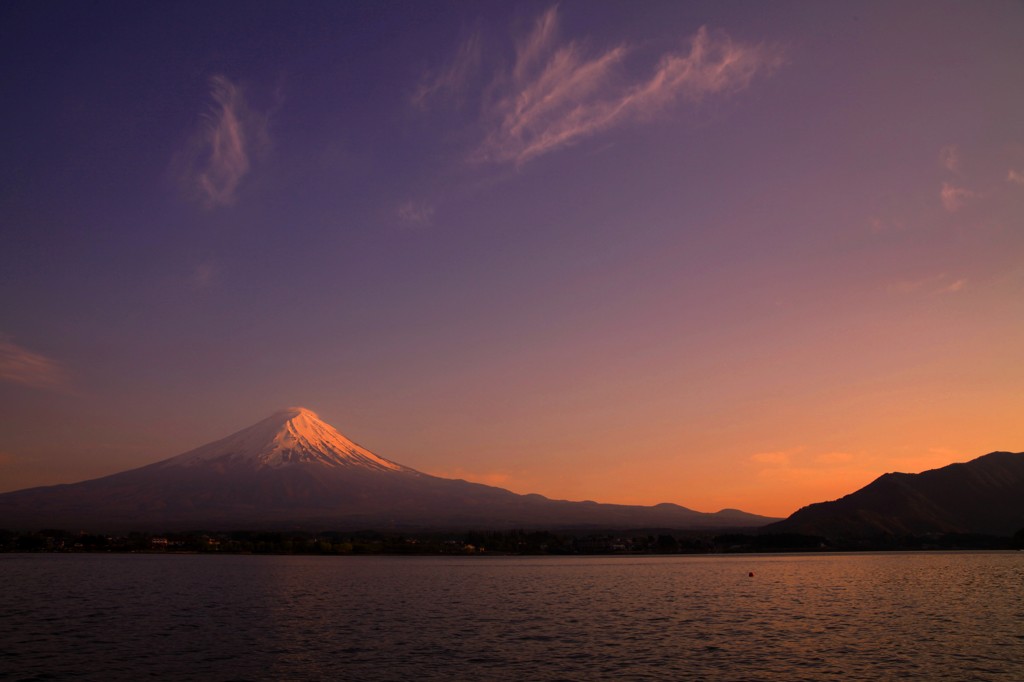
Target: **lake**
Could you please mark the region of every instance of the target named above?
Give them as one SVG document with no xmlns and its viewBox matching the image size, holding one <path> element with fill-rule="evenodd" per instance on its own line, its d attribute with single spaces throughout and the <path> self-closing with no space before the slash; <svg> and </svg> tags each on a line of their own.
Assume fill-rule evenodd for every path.
<svg viewBox="0 0 1024 682">
<path fill-rule="evenodd" d="M 1024 552 L 625 557 L 357 557 L 46 554 L 0 554 L 0 679 L 365 680 L 876 680 L 881 679 L 1024 680 Z"/>
</svg>

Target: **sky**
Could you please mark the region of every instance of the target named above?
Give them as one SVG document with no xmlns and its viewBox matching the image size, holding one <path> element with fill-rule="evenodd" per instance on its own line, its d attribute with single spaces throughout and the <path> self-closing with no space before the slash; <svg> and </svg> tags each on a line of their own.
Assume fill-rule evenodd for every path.
<svg viewBox="0 0 1024 682">
<path fill-rule="evenodd" d="M 5 2 L 0 9 L 0 415 L 0 491 L 94 478 L 157 461 L 235 432 L 286 406 L 303 405 L 371 451 L 420 471 L 565 499 L 641 504 L 672 502 L 702 511 L 730 508 L 777 516 L 851 492 L 888 471 L 918 472 L 999 450 L 1024 451 L 1024 12 L 1021 2 L 621 2 Z"/>
</svg>

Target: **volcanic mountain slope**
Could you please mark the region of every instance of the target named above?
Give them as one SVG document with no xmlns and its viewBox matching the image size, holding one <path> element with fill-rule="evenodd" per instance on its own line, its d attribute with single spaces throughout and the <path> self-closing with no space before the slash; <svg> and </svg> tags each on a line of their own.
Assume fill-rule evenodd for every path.
<svg viewBox="0 0 1024 682">
<path fill-rule="evenodd" d="M 730 509 L 709 515 L 669 503 L 649 507 L 552 500 L 539 495 L 521 495 L 496 487 L 428 475 L 376 455 L 346 438 L 305 408 L 290 408 L 221 440 L 144 467 L 80 483 L 28 489 L 0 495 L 0 527 L 30 529 L 48 527 L 118 530 L 233 529 L 303 529 L 307 530 L 509 528 L 677 528 L 681 529 L 758 527 L 775 520 Z"/>
<path fill-rule="evenodd" d="M 933 533 L 972 533 L 1007 536 L 1024 527 L 1024 453 L 994 452 L 965 463 L 958 463 L 916 474 L 896 473 L 885 474 L 863 488 L 838 500 L 810 505 L 799 510 L 786 519 L 762 528 L 763 532 L 791 532 L 818 535 L 836 539 L 918 535 Z"/>
</svg>

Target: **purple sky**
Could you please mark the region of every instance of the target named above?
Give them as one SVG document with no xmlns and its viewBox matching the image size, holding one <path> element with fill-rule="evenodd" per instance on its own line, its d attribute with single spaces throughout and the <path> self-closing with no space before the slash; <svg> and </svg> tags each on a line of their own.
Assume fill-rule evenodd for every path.
<svg viewBox="0 0 1024 682">
<path fill-rule="evenodd" d="M 562 498 L 651 504 L 668 500 L 707 512 L 730 506 L 777 516 L 852 491 L 888 470 L 917 471 L 1024 446 L 1024 4 L 993 2 L 816 3 L 648 2 L 3 3 L 0 7 L 0 100 L 0 491 L 95 477 L 168 457 L 249 425 L 285 405 L 304 405 L 373 452 L 417 469 Z"/>
</svg>

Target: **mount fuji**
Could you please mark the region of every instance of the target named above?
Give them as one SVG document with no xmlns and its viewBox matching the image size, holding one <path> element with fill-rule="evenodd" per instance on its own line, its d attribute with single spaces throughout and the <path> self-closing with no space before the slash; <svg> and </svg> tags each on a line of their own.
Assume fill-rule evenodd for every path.
<svg viewBox="0 0 1024 682">
<path fill-rule="evenodd" d="M 282 410 L 248 428 L 185 453 L 143 467 L 79 483 L 34 488 L 0 494 L 0 528 L 77 528 L 114 531 L 211 529 L 228 530 L 492 529 L 513 528 L 656 528 L 699 529 L 754 528 L 777 520 L 732 509 L 705 514 L 673 504 L 638 506 L 554 500 L 535 494 L 521 495 L 497 487 L 429 475 L 384 458 L 351 441 L 308 409 L 299 407 Z"/>
</svg>

